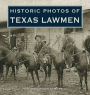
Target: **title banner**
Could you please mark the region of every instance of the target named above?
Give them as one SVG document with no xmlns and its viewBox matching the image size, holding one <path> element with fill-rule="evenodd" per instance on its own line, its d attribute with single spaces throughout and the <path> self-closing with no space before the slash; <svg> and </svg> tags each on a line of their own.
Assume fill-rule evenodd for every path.
<svg viewBox="0 0 90 95">
<path fill-rule="evenodd" d="M 82 7 L 80 6 L 8 6 L 8 27 L 82 27 Z"/>
</svg>

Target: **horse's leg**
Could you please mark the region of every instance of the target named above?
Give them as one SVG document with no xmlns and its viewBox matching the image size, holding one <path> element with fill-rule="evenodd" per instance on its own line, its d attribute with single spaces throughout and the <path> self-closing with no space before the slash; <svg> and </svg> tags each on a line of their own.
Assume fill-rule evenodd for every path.
<svg viewBox="0 0 90 95">
<path fill-rule="evenodd" d="M 82 86 L 83 76 L 81 72 L 77 72 L 79 73 L 80 81 L 80 86 L 82 90 L 83 88 Z"/>
<path fill-rule="evenodd" d="M 88 91 L 88 87 L 87 80 L 87 71 L 86 69 L 85 76 L 85 81 L 86 87 L 86 91 Z"/>
<path fill-rule="evenodd" d="M 61 67 L 61 74 L 60 78 L 61 82 L 61 87 L 63 87 L 63 69 Z"/>
<path fill-rule="evenodd" d="M 29 68 L 26 62 L 24 62 L 24 65 L 26 68 L 27 77 L 25 78 L 29 79 L 29 71 L 30 73 Z"/>
<path fill-rule="evenodd" d="M 14 75 L 14 80 L 16 80 L 15 71 L 15 66 L 12 66 L 12 72 Z"/>
<path fill-rule="evenodd" d="M 2 75 L 1 75 L 3 80 L 4 80 L 4 76 L 3 72 L 4 70 L 4 66 L 2 64 Z"/>
<path fill-rule="evenodd" d="M 11 78 L 13 74 L 13 73 L 13 69 L 10 75 Z M 11 68 L 12 68 L 12 67 L 11 66 Z"/>
<path fill-rule="evenodd" d="M 3 72 L 3 68 L 4 68 L 2 64 L 0 66 L 0 80 L 3 76 L 4 79 Z"/>
<path fill-rule="evenodd" d="M 6 80 L 7 78 L 7 77 L 9 69 L 10 66 L 8 65 L 6 65 Z"/>
<path fill-rule="evenodd" d="M 16 75 L 18 73 L 19 69 L 19 65 L 16 65 Z"/>
<path fill-rule="evenodd" d="M 26 67 L 27 79 L 29 79 L 29 72 L 28 67 Z"/>
<path fill-rule="evenodd" d="M 47 71 L 46 66 L 43 67 L 45 74 L 45 80 L 46 82 L 47 75 Z"/>
<path fill-rule="evenodd" d="M 34 74 L 33 76 L 33 71 L 30 71 L 33 82 L 33 85 L 35 85 Z"/>
<path fill-rule="evenodd" d="M 82 85 L 83 77 L 82 75 L 80 78 L 80 83 L 81 89 L 83 89 Z"/>
<path fill-rule="evenodd" d="M 40 84 L 39 75 L 38 74 L 38 70 L 35 70 L 35 73 L 38 80 L 39 85 Z"/>
<path fill-rule="evenodd" d="M 60 87 L 60 71 L 61 70 L 57 69 L 58 79 L 58 87 Z"/>
<path fill-rule="evenodd" d="M 26 69 L 27 75 L 27 79 L 29 79 L 29 75 L 28 68 Z"/>
<path fill-rule="evenodd" d="M 48 65 L 48 74 L 49 80 L 50 82 L 51 72 L 51 65 Z"/>
</svg>

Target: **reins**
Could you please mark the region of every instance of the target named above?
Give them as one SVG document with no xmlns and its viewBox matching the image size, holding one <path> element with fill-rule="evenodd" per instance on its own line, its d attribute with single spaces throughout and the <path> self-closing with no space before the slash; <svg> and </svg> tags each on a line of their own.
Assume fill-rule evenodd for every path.
<svg viewBox="0 0 90 95">
<path fill-rule="evenodd" d="M 77 53 L 72 55 L 72 58 L 74 56 L 82 53 L 82 51 L 81 51 Z"/>
</svg>

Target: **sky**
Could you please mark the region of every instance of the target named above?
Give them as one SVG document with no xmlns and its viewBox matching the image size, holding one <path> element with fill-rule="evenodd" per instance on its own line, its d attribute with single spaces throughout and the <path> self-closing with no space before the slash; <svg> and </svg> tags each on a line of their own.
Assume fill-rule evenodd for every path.
<svg viewBox="0 0 90 95">
<path fill-rule="evenodd" d="M 14 6 L 23 6 L 21 5 L 26 6 L 37 6 L 35 5 L 40 6 L 56 6 L 56 5 L 60 6 L 64 6 L 64 5 L 68 6 L 72 6 L 75 5 L 73 6 L 78 5 L 82 5 L 83 9 L 83 10 L 88 9 L 90 9 L 90 0 L 0 0 L 0 21 L 6 21 L 8 17 L 8 6 L 11 6 L 9 5 Z"/>
</svg>

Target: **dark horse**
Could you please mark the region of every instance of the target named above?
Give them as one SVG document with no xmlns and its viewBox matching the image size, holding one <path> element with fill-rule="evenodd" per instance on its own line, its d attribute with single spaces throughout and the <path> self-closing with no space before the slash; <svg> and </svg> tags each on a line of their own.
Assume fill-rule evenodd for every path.
<svg viewBox="0 0 90 95">
<path fill-rule="evenodd" d="M 50 81 L 51 73 L 52 61 L 52 60 L 49 54 L 44 54 L 42 53 L 44 52 L 39 52 L 38 59 L 38 61 L 40 65 L 43 69 L 45 73 L 45 82 L 47 78 L 47 74 L 49 78 L 49 82 Z M 40 50 L 42 51 L 42 49 Z"/>
<path fill-rule="evenodd" d="M 35 50 L 35 54 L 37 55 L 38 59 L 38 64 L 40 64 L 40 65 L 43 69 L 45 73 L 45 82 L 47 78 L 48 75 L 49 79 L 50 82 L 51 73 L 51 69 L 52 65 L 51 57 L 47 54 L 42 53 L 44 52 L 39 52 L 42 50 L 42 46 L 43 48 L 45 44 L 46 46 L 46 41 L 42 41 L 38 43 L 38 46 L 36 43 Z M 40 70 L 41 72 L 41 69 Z"/>
<path fill-rule="evenodd" d="M 66 67 L 64 58 L 63 57 L 63 52 L 59 52 L 51 48 L 47 45 L 46 45 L 44 46 L 43 46 L 40 52 L 42 54 L 48 54 L 51 58 L 55 67 L 56 71 L 57 71 L 58 79 L 58 87 L 63 87 L 63 71 L 65 67 Z"/>
<path fill-rule="evenodd" d="M 0 46 L 0 78 L 1 78 L 3 74 L 3 70 L 4 66 L 3 68 L 4 64 L 6 67 L 6 77 L 7 79 L 8 72 L 10 67 L 12 67 L 12 72 L 14 75 L 14 80 L 15 78 L 15 66 L 19 65 L 18 64 L 16 59 L 16 55 L 10 50 L 7 48 L 3 46 Z"/>
<path fill-rule="evenodd" d="M 88 64 L 88 62 L 86 53 L 85 49 L 84 51 L 79 50 L 75 45 L 73 48 L 74 52 L 73 56 L 74 60 L 72 65 L 75 66 L 78 72 L 80 80 L 80 85 L 82 90 L 83 88 L 82 84 L 83 78 L 84 77 L 85 78 L 86 90 L 87 91 L 88 91 L 88 87 L 87 78 Z"/>
<path fill-rule="evenodd" d="M 33 73 L 35 70 L 35 73 L 39 83 L 40 85 L 39 74 L 38 76 L 38 71 L 40 67 L 40 65 L 38 65 L 37 61 L 37 57 L 36 59 L 35 55 L 29 53 L 25 51 L 18 53 L 16 57 L 20 64 L 24 64 L 28 73 L 29 71 L 31 73 L 32 81 L 33 79 L 33 84 L 35 84 L 35 82 Z"/>
</svg>

